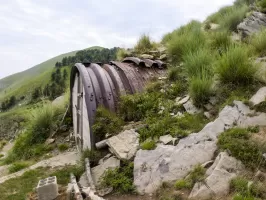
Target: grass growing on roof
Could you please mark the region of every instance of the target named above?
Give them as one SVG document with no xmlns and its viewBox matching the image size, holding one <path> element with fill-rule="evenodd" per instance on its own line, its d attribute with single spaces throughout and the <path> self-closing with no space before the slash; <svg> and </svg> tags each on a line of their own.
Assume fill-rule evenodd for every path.
<svg viewBox="0 0 266 200">
<path fill-rule="evenodd" d="M 134 46 L 134 51 L 139 54 L 147 53 L 148 52 L 155 49 L 156 47 L 156 46 L 155 42 L 151 41 L 151 39 L 148 35 L 144 34 L 139 38 L 140 39 L 136 42 L 138 43 Z"/>
</svg>

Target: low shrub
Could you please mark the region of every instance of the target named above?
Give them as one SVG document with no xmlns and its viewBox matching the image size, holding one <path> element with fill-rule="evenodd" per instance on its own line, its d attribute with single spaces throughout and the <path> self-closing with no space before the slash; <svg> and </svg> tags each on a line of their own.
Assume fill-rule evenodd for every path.
<svg viewBox="0 0 266 200">
<path fill-rule="evenodd" d="M 187 90 L 187 81 L 183 80 L 182 79 L 181 77 L 178 82 L 176 82 L 165 89 L 164 99 L 165 98 L 172 100 L 173 100 L 177 99 L 175 98 L 179 96 L 184 96 L 186 94 Z"/>
<path fill-rule="evenodd" d="M 101 107 L 98 107 L 96 112 L 94 124 L 93 123 L 92 129 L 93 133 L 101 139 L 104 139 L 106 134 L 114 135 L 118 133 L 122 130 L 122 127 L 124 124 L 123 120 L 119 118 L 116 114 L 103 107 L 99 106 Z"/>
<path fill-rule="evenodd" d="M 175 186 L 176 189 L 188 189 L 192 188 L 191 183 L 186 180 L 183 179 L 181 180 L 176 181 Z"/>
<path fill-rule="evenodd" d="M 209 99 L 212 95 L 213 94 L 213 90 L 212 86 L 213 82 L 211 78 L 204 78 L 194 77 L 190 80 L 189 85 L 189 92 L 190 96 L 192 99 L 194 104 L 199 107 L 204 105 Z"/>
<path fill-rule="evenodd" d="M 148 141 L 144 141 L 141 145 L 141 149 L 144 150 L 152 150 L 156 148 L 156 144 L 155 141 L 151 140 L 146 140 Z"/>
<path fill-rule="evenodd" d="M 59 144 L 58 147 L 59 151 L 61 152 L 66 151 L 69 147 L 69 145 L 65 143 L 61 143 L 63 144 Z"/>
<path fill-rule="evenodd" d="M 259 145 L 250 139 L 250 133 L 245 129 L 237 128 L 233 128 L 226 131 L 219 136 L 218 143 L 219 148 L 223 149 L 224 150 L 228 149 L 234 157 L 242 161 L 242 163 L 248 167 L 249 168 L 253 169 L 257 168 L 260 164 L 263 157 Z"/>
<path fill-rule="evenodd" d="M 105 172 L 101 179 L 101 186 L 104 187 L 113 187 L 114 191 L 120 193 L 133 193 L 135 192 L 135 188 L 133 184 L 133 172 L 134 164 L 133 162 L 123 161 L 120 168 L 117 168 L 113 170 L 110 170 L 110 169 Z"/>
<path fill-rule="evenodd" d="M 266 54 L 266 29 L 265 29 L 261 31 L 260 32 L 255 34 L 251 36 L 250 43 L 254 48 L 256 52 L 257 52 L 259 56 L 265 56 Z"/>
<path fill-rule="evenodd" d="M 13 173 L 21 170 L 28 167 L 30 164 L 29 162 L 22 161 L 19 161 L 12 163 L 8 168 L 9 173 Z"/>
<path fill-rule="evenodd" d="M 266 0 L 258 0 L 257 3 L 257 4 L 260 9 L 260 11 L 265 13 L 266 9 Z"/>
<path fill-rule="evenodd" d="M 240 195 L 241 194 L 237 194 L 235 195 L 234 195 L 232 200 L 256 200 L 256 198 L 252 197 L 248 197 Z"/>
<path fill-rule="evenodd" d="M 144 92 L 142 93 L 138 93 L 131 95 L 125 95 L 120 97 L 119 108 L 118 113 L 122 116 L 124 120 L 129 121 L 136 121 L 143 120 L 147 115 L 152 114 L 158 113 L 159 109 L 159 103 L 160 97 L 163 95 L 159 92 Z"/>
<path fill-rule="evenodd" d="M 248 188 L 248 180 L 245 178 L 241 177 L 237 177 L 233 179 L 232 179 L 230 183 L 230 191 L 232 192 L 236 192 L 240 194 L 245 196 L 249 195 Z"/>
<path fill-rule="evenodd" d="M 245 85 L 249 84 L 254 81 L 255 69 L 253 63 L 249 58 L 251 56 L 249 48 L 245 46 L 241 45 L 233 45 L 228 48 L 228 49 L 217 61 L 216 65 L 216 69 L 220 80 L 223 83 L 228 84 Z"/>
<path fill-rule="evenodd" d="M 94 150 L 93 150 L 86 149 L 82 151 L 81 158 L 81 165 L 84 166 L 85 166 L 85 162 L 84 162 L 86 158 L 88 158 L 90 162 L 91 165 L 93 166 L 97 165 L 99 160 L 103 157 L 101 153 L 101 152 Z"/>
<path fill-rule="evenodd" d="M 172 68 L 168 69 L 168 79 L 171 81 L 178 81 L 180 71 L 179 67 L 170 67 Z"/>
</svg>

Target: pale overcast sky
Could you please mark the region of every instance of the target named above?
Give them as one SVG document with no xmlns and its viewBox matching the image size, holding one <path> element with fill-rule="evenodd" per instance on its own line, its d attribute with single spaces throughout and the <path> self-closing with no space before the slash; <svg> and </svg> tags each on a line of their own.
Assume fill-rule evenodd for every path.
<svg viewBox="0 0 266 200">
<path fill-rule="evenodd" d="M 0 0 L 0 69 L 0 78 L 4 77 L 17 72 L 22 71 L 57 55 L 71 51 L 90 47 L 95 45 L 110 48 L 115 46 L 126 47 L 132 47 L 136 42 L 139 36 L 144 33 L 149 34 L 153 39 L 158 41 L 165 33 L 169 32 L 193 19 L 203 20 L 210 14 L 216 11 L 222 6 L 232 4 L 233 0 L 130 0 Z"/>
</svg>

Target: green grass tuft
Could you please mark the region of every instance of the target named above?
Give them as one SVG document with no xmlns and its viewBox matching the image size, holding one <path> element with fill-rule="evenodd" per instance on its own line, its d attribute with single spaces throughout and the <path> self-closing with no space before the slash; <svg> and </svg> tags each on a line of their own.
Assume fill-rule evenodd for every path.
<svg viewBox="0 0 266 200">
<path fill-rule="evenodd" d="M 259 33 L 257 33 L 251 36 L 250 43 L 254 48 L 255 50 L 259 55 L 260 56 L 265 56 L 266 54 L 266 29 L 261 30 Z"/>
<path fill-rule="evenodd" d="M 61 143 L 63 144 L 59 144 L 58 147 L 59 151 L 61 152 L 66 151 L 69 147 L 69 145 L 65 143 Z"/>
<path fill-rule="evenodd" d="M 29 167 L 31 163 L 23 161 L 18 161 L 13 163 L 8 167 L 8 169 L 9 173 L 13 173 L 21 170 L 28 167 L 28 165 Z"/>
<path fill-rule="evenodd" d="M 152 150 L 156 148 L 156 144 L 155 141 L 151 140 L 146 140 L 148 141 L 144 141 L 141 145 L 141 149 L 144 150 Z"/>
<path fill-rule="evenodd" d="M 226 84 L 245 85 L 250 84 L 254 81 L 255 69 L 253 63 L 249 58 L 251 56 L 250 49 L 247 47 L 243 45 L 234 45 L 229 47 L 225 53 L 217 60 L 216 64 L 216 68 L 219 78 L 221 82 Z"/>
<path fill-rule="evenodd" d="M 139 54 L 147 53 L 148 52 L 154 49 L 155 49 L 156 45 L 155 43 L 151 41 L 150 37 L 147 35 L 143 34 L 139 39 L 137 43 L 134 48 L 134 51 Z"/>
</svg>

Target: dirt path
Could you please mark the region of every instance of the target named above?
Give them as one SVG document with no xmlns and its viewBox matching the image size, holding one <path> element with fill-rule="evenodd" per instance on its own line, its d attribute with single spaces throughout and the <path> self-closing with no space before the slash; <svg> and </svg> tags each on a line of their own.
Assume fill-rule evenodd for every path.
<svg viewBox="0 0 266 200">
<path fill-rule="evenodd" d="M 0 152 L 0 154 L 4 155 L 3 159 L 4 158 L 5 158 L 8 152 L 8 151 L 12 149 L 14 145 L 14 143 L 10 143 L 8 142 L 3 148 Z"/>
<path fill-rule="evenodd" d="M 1 177 L 1 168 L 2 167 L 2 171 L 3 171 L 7 170 L 7 166 L 3 166 L 0 167 L 0 184 L 12 178 L 18 177 L 22 175 L 27 171 L 35 169 L 39 167 L 51 167 L 51 168 L 64 166 L 67 165 L 74 165 L 79 161 L 80 157 L 78 153 L 76 152 L 65 152 L 67 153 L 63 153 L 51 158 L 47 159 L 48 160 L 43 160 L 29 167 L 15 173 L 11 174 L 5 176 L 5 175 Z"/>
</svg>

